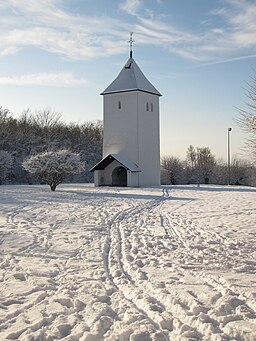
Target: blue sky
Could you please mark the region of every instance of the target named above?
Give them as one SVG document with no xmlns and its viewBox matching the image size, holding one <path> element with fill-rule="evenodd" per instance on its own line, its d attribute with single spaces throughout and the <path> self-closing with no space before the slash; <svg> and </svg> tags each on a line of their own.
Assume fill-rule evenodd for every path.
<svg viewBox="0 0 256 341">
<path fill-rule="evenodd" d="M 133 56 L 145 75 L 162 94 L 161 100 L 161 155 L 173 155 L 185 158 L 188 146 L 209 147 L 216 156 L 226 159 L 227 141 L 227 128 L 232 126 L 231 139 L 232 155 L 242 155 L 243 140 L 244 136 L 233 120 L 237 115 L 236 107 L 244 108 L 247 99 L 245 95 L 246 84 L 254 74 L 256 62 L 256 0 L 59 0 L 0 0 L 0 105 L 8 109 L 17 116 L 25 109 L 37 110 L 49 107 L 62 114 L 63 120 L 67 122 L 81 122 L 102 119 L 102 99 L 100 94 L 115 78 L 129 57 L 129 31 L 134 32 Z"/>
</svg>

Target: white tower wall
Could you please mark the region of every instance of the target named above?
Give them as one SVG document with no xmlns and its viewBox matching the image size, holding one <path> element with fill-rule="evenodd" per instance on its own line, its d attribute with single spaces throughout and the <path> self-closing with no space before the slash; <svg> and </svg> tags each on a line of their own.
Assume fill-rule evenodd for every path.
<svg viewBox="0 0 256 341">
<path fill-rule="evenodd" d="M 141 172 L 139 175 L 139 180 L 140 186 L 160 186 L 160 148 L 159 125 L 159 96 L 142 92 L 139 92 L 138 97 L 138 133 L 139 165 Z"/>
<path fill-rule="evenodd" d="M 104 127 L 103 150 L 103 158 L 110 154 L 120 154 L 137 165 L 141 171 L 138 175 L 139 177 L 139 186 L 158 186 L 160 183 L 160 152 L 159 129 L 159 96 L 140 91 L 132 91 L 128 92 L 107 94 L 103 96 Z"/>
<path fill-rule="evenodd" d="M 138 134 L 137 121 L 138 117 L 138 113 L 137 92 L 126 92 L 122 93 L 107 94 L 103 96 L 103 116 L 104 124 L 103 147 L 103 158 L 109 154 L 117 154 L 121 153 L 124 157 L 132 161 L 136 164 L 138 163 L 138 154 L 137 150 L 138 142 L 137 138 Z M 121 107 L 119 110 L 119 104 L 120 103 Z"/>
</svg>

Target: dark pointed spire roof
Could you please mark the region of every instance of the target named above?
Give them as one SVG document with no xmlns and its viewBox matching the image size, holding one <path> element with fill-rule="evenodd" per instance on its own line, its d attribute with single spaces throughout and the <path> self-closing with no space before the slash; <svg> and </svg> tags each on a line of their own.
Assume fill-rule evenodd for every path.
<svg viewBox="0 0 256 341">
<path fill-rule="evenodd" d="M 132 91 L 138 90 L 157 95 L 161 96 L 158 90 L 150 83 L 134 60 L 131 55 L 127 62 L 117 77 L 101 94 L 102 95 L 113 93 Z"/>
</svg>

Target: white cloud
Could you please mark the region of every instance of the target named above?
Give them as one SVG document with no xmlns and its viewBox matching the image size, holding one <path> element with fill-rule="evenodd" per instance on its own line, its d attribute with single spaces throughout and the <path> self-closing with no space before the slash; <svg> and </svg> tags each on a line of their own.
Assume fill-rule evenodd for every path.
<svg viewBox="0 0 256 341">
<path fill-rule="evenodd" d="M 212 30 L 212 45 L 221 50 L 223 48 L 231 52 L 235 51 L 239 52 L 243 52 L 243 49 L 248 49 L 252 47 L 256 48 L 256 4 L 246 0 L 225 0 L 226 6 L 225 8 L 221 8 L 212 13 L 216 15 L 225 21 L 226 25 L 222 28 Z"/>
<path fill-rule="evenodd" d="M 143 4 L 143 0 L 126 0 L 125 2 L 120 5 L 120 9 L 121 9 L 126 12 L 133 15 L 136 15 L 138 11 L 142 6 Z"/>
<path fill-rule="evenodd" d="M 8 85 L 25 86 L 29 86 L 33 85 L 38 86 L 45 86 L 64 87 L 68 87 L 86 85 L 91 84 L 85 79 L 77 78 L 71 73 L 67 72 L 65 73 L 39 73 L 23 75 L 12 77 L 0 77 L 0 85 Z"/>
<path fill-rule="evenodd" d="M 137 37 L 138 32 L 140 37 L 135 40 L 145 44 L 159 45 L 171 52 L 192 60 L 216 62 L 223 60 L 227 60 L 232 61 L 236 58 L 244 58 L 242 56 L 255 55 L 256 47 L 256 4 L 246 0 L 222 0 L 225 6 L 209 13 L 210 16 L 217 16 L 219 20 L 215 27 L 212 20 L 212 26 L 205 27 L 204 25 L 196 32 L 184 28 L 180 28 L 167 24 L 163 21 L 164 17 L 155 15 L 148 18 L 138 15 L 137 16 L 139 23 L 134 30 Z"/>
<path fill-rule="evenodd" d="M 218 16 L 218 25 L 214 26 L 214 20 L 209 25 L 201 25 L 195 32 L 184 27 L 177 27 L 167 22 L 168 18 L 160 13 L 153 12 L 151 8 L 146 8 L 144 0 L 127 0 L 120 2 L 120 9 L 134 16 L 132 24 L 129 17 L 122 21 L 116 18 L 104 16 L 97 16 L 75 15 L 61 8 L 63 0 L 7 0 L 0 4 L 0 11 L 5 11 L 5 15 L 1 18 L 0 27 L 0 57 L 15 53 L 21 49 L 28 47 L 36 47 L 46 51 L 64 56 L 73 59 L 89 59 L 121 53 L 128 50 L 128 33 L 133 30 L 136 43 L 148 45 L 156 45 L 173 54 L 177 54 L 187 59 L 209 62 L 224 60 L 255 54 L 256 48 L 256 4 L 246 0 L 223 0 L 223 6 L 209 13 L 209 18 Z M 155 3 L 161 4 L 162 0 L 155 0 Z"/>
<path fill-rule="evenodd" d="M 5 55 L 13 53 L 13 51 L 32 46 L 37 47 L 50 52 L 63 55 L 73 59 L 88 59 L 106 55 L 116 54 L 124 51 L 129 30 L 124 22 L 108 17 L 94 17 L 74 15 L 61 9 L 61 7 L 56 4 L 62 0 L 6 0 L 6 8 L 12 8 L 12 11 L 5 15 L 4 20 L 0 22 L 0 55 Z"/>
<path fill-rule="evenodd" d="M 7 46 L 7 47 L 2 49 L 2 51 L 0 51 L 0 56 L 11 55 L 15 54 L 21 49 L 15 46 Z"/>
<path fill-rule="evenodd" d="M 255 58 L 256 60 L 256 54 L 251 54 L 253 55 L 247 55 L 239 57 L 237 57 L 221 60 L 216 61 L 208 63 L 204 63 L 197 66 L 194 67 L 197 68 L 198 68 L 206 66 L 220 64 L 232 62 L 242 60 L 250 59 L 254 59 Z"/>
</svg>

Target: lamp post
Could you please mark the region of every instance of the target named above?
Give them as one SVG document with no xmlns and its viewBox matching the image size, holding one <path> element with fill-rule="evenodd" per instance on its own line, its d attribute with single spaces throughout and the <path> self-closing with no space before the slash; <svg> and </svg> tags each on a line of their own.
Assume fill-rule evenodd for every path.
<svg viewBox="0 0 256 341">
<path fill-rule="evenodd" d="M 230 162 L 230 133 L 232 129 L 233 128 L 228 128 L 227 132 L 228 134 L 228 147 L 227 145 L 228 151 L 227 150 L 228 154 L 228 185 L 230 185 L 230 181 L 231 183 L 230 178 L 231 171 Z"/>
</svg>

